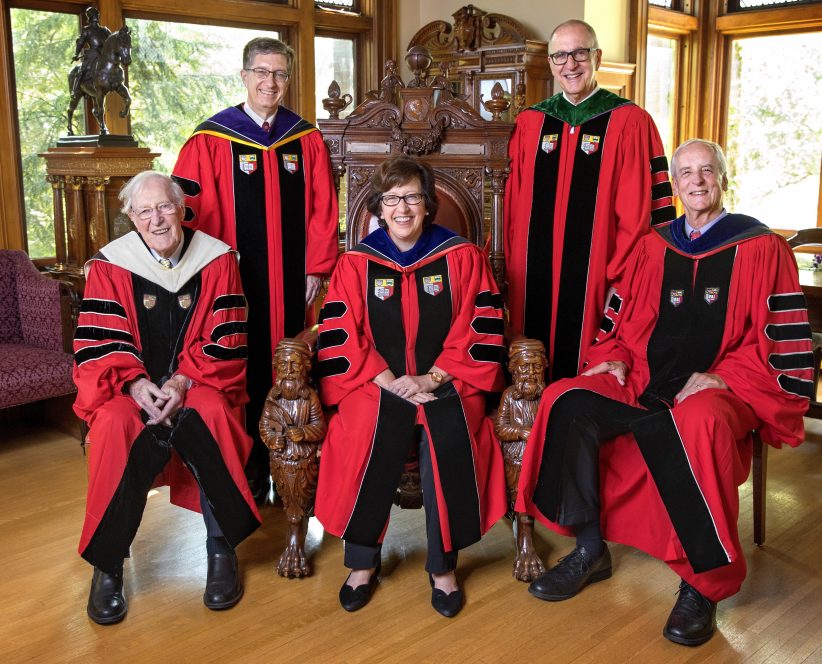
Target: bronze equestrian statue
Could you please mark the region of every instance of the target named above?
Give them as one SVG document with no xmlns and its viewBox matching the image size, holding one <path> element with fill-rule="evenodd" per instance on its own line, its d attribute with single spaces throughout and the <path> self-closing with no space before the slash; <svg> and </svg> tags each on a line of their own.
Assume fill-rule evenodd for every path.
<svg viewBox="0 0 822 664">
<path fill-rule="evenodd" d="M 131 31 L 126 26 L 112 34 L 108 28 L 99 25 L 99 11 L 91 6 L 86 11 L 88 23 L 76 41 L 76 50 L 72 61 L 78 60 L 82 56 L 82 63 L 73 67 L 67 77 L 71 96 L 68 112 L 68 135 L 73 136 L 73 114 L 80 101 L 86 96 L 93 101 L 93 114 L 98 123 L 101 135 L 109 134 L 104 117 L 104 100 L 108 92 L 116 92 L 125 100 L 125 106 L 120 113 L 120 117 L 127 117 L 130 107 L 131 99 L 128 89 L 124 84 L 125 78 L 123 67 L 131 64 Z"/>
</svg>

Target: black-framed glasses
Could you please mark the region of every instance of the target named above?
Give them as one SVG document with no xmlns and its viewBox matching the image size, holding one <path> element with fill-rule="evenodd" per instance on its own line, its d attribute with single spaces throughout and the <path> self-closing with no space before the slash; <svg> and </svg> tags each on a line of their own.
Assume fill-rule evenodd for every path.
<svg viewBox="0 0 822 664">
<path fill-rule="evenodd" d="M 387 206 L 392 207 L 397 206 L 402 199 L 407 205 L 415 205 L 421 203 L 423 199 L 423 194 L 414 192 L 402 196 L 394 194 L 385 194 L 381 196 L 381 202 Z"/>
<path fill-rule="evenodd" d="M 173 202 L 165 201 L 154 207 L 145 207 L 137 209 L 132 208 L 132 210 L 138 218 L 145 221 L 151 219 L 155 211 L 161 214 L 166 215 L 174 213 L 177 209 L 177 205 Z"/>
<path fill-rule="evenodd" d="M 278 82 L 282 83 L 286 82 L 290 78 L 290 74 L 281 70 L 274 71 L 259 67 L 255 68 L 244 68 L 245 71 L 252 72 L 258 80 L 262 81 L 267 79 L 269 76 L 273 76 Z"/>
<path fill-rule="evenodd" d="M 565 64 L 570 56 L 577 62 L 586 62 L 590 60 L 592 52 L 599 50 L 595 47 L 590 48 L 581 48 L 570 51 L 560 51 L 550 54 L 549 57 L 554 65 L 561 65 Z"/>
</svg>

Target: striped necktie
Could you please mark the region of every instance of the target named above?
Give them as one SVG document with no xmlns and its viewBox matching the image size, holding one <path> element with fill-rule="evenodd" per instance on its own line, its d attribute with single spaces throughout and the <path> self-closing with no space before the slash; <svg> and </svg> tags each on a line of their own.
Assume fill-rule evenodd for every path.
<svg viewBox="0 0 822 664">
<path fill-rule="evenodd" d="M 261 127 L 261 128 L 264 132 L 268 133 L 270 130 L 270 124 L 268 121 L 264 121 Z"/>
<path fill-rule="evenodd" d="M 168 269 L 172 269 L 172 263 L 169 259 L 165 258 L 159 258 L 158 261 L 164 268 Z"/>
<path fill-rule="evenodd" d="M 692 230 L 689 235 L 689 239 L 692 241 L 695 240 L 701 236 L 701 231 L 697 230 Z"/>
</svg>

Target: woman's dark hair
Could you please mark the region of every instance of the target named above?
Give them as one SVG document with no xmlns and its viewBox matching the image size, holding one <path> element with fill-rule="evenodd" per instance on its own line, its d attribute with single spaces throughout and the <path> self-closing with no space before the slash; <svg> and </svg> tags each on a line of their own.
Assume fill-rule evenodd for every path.
<svg viewBox="0 0 822 664">
<path fill-rule="evenodd" d="M 385 222 L 381 217 L 381 198 L 383 194 L 393 188 L 406 184 L 415 177 L 419 178 L 427 214 L 423 222 L 423 227 L 428 227 L 434 220 L 439 204 L 435 187 L 435 176 L 431 167 L 425 163 L 406 155 L 400 155 L 386 160 L 377 168 L 370 181 L 371 190 L 366 201 L 367 210 L 378 218 L 380 226 L 385 227 Z"/>
</svg>

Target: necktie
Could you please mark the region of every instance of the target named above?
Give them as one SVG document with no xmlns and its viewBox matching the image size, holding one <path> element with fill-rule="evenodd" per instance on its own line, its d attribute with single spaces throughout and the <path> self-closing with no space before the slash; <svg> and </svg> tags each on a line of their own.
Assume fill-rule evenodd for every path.
<svg viewBox="0 0 822 664">
<path fill-rule="evenodd" d="M 701 231 L 697 230 L 692 230 L 689 235 L 689 239 L 692 241 L 700 237 L 701 235 Z"/>
<path fill-rule="evenodd" d="M 261 128 L 264 132 L 268 133 L 270 130 L 270 123 L 267 121 L 266 121 L 262 124 Z"/>
<path fill-rule="evenodd" d="M 172 268 L 172 264 L 170 260 L 166 258 L 162 258 L 158 259 L 158 261 L 163 267 L 167 269 L 171 269 Z"/>
</svg>

